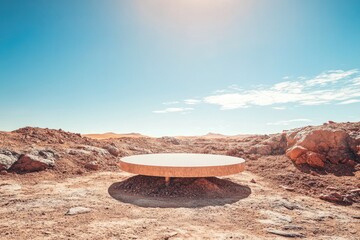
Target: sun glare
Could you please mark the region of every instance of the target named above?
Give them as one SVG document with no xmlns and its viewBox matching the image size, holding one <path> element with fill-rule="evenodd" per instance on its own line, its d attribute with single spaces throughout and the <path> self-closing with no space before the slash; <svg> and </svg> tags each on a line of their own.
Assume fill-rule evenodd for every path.
<svg viewBox="0 0 360 240">
<path fill-rule="evenodd" d="M 241 16 L 245 14 L 249 6 L 249 4 L 244 1 L 230 0 L 180 0 L 176 1 L 168 0 L 152 0 L 140 1 L 136 0 L 133 4 L 140 23 L 154 30 L 164 31 L 171 34 L 180 34 L 181 36 L 202 37 L 211 37 L 211 35 L 222 33 L 234 22 Z"/>
</svg>

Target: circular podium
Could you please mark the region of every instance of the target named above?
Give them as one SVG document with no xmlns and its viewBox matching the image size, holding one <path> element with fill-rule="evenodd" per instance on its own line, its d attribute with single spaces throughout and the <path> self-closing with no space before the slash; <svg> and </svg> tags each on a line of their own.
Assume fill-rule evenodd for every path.
<svg viewBox="0 0 360 240">
<path fill-rule="evenodd" d="M 165 177 L 167 185 L 169 182 L 171 177 L 208 177 L 229 175 L 238 173 L 243 171 L 245 160 L 240 158 L 222 155 L 204 154 L 176 153 L 164 153 L 162 154 L 155 154 L 135 155 L 121 158 L 119 164 L 118 164 L 121 170 L 132 173 L 149 176 L 158 176 Z"/>
</svg>

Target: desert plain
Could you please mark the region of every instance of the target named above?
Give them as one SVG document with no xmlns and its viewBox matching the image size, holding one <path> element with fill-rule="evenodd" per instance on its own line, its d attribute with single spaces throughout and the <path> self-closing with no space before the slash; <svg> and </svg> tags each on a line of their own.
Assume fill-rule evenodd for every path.
<svg viewBox="0 0 360 240">
<path fill-rule="evenodd" d="M 83 135 L 60 130 L 28 127 L 9 132 L 0 132 L 0 239 L 289 239 L 360 239 L 360 123 L 336 123 L 330 121 L 319 126 L 309 126 L 269 135 L 224 136 L 219 134 L 209 134 L 204 136 L 155 138 L 136 134 L 111 134 Z M 242 173 L 215 178 L 174 178 L 168 187 L 164 185 L 163 178 L 140 176 L 121 171 L 117 164 L 121 157 L 139 154 L 172 153 L 207 153 L 241 157 L 246 160 L 246 169 Z M 125 203 L 121 198 L 125 191 L 128 197 Z"/>
</svg>

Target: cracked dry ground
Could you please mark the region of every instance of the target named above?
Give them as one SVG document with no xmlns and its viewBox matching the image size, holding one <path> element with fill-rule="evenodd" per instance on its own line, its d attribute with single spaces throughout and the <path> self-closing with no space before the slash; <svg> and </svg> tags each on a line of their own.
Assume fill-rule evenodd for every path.
<svg viewBox="0 0 360 240">
<path fill-rule="evenodd" d="M 0 186 L 0 239 L 286 239 L 278 234 L 289 234 L 296 238 L 319 239 L 360 239 L 360 215 L 359 208 L 355 206 L 340 206 L 294 192 L 290 192 L 249 171 L 224 178 L 242 186 L 247 186 L 252 190 L 250 195 L 234 203 L 221 206 L 207 206 L 199 208 L 146 208 L 120 202 L 109 195 L 108 190 L 112 184 L 126 180 L 133 175 L 123 172 L 98 172 L 61 179 L 37 177 L 44 173 L 35 173 L 26 175 L 8 176 L 2 176 Z M 70 216 L 65 214 L 69 208 L 78 206 L 89 208 L 91 212 Z"/>
</svg>

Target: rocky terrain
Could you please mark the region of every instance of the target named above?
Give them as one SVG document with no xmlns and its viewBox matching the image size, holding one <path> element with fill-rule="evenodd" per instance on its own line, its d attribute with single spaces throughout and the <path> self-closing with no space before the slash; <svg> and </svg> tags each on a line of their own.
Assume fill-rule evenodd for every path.
<svg viewBox="0 0 360 240">
<path fill-rule="evenodd" d="M 330 121 L 320 126 L 309 126 L 271 135 L 252 135 L 228 137 L 214 134 L 202 137 L 168 137 L 154 138 L 138 135 L 107 138 L 97 135 L 92 138 L 59 130 L 26 127 L 10 132 L 0 132 L 0 239 L 130 239 L 181 239 L 185 238 L 218 239 L 280 239 L 285 237 L 319 239 L 360 239 L 360 123 L 336 123 Z M 143 177 L 121 172 L 116 164 L 120 157 L 137 154 L 160 153 L 165 152 L 211 153 L 242 157 L 247 160 L 245 172 L 219 179 L 179 179 L 173 182 L 178 187 L 163 188 L 160 178 Z M 119 195 L 120 190 L 134 187 L 138 187 L 126 202 Z M 176 201 L 166 208 L 156 197 L 161 195 L 162 199 L 172 196 Z M 184 199 L 202 200 L 200 205 L 184 205 Z M 148 205 L 136 203 L 136 196 L 141 196 Z M 223 202 L 210 198 L 223 196 Z"/>
</svg>

